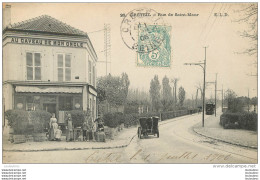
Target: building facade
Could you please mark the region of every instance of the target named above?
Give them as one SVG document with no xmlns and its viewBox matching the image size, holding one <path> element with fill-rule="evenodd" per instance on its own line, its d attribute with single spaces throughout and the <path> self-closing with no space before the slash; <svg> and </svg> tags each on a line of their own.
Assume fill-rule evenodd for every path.
<svg viewBox="0 0 260 180">
<path fill-rule="evenodd" d="M 45 110 L 51 113 L 55 113 L 59 123 L 64 123 L 64 112 L 72 110 L 80 110 L 89 111 L 95 120 L 96 116 L 96 98 L 97 94 L 96 89 L 96 68 L 97 56 L 90 40 L 87 34 L 60 21 L 49 16 L 45 15 L 11 25 L 7 22 L 7 26 L 3 31 L 3 112 L 12 109 L 22 109 L 28 111 L 41 110 Z"/>
</svg>

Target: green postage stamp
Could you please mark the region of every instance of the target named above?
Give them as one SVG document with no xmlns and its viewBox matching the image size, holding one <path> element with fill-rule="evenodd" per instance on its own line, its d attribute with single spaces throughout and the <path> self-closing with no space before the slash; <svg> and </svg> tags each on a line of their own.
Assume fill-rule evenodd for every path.
<svg viewBox="0 0 260 180">
<path fill-rule="evenodd" d="M 157 25 L 153 25 L 139 24 L 138 27 L 138 46 L 140 50 L 140 51 L 137 52 L 137 66 L 146 67 L 170 67 L 171 63 L 171 47 L 170 43 L 171 35 L 171 27 L 169 26 Z"/>
</svg>

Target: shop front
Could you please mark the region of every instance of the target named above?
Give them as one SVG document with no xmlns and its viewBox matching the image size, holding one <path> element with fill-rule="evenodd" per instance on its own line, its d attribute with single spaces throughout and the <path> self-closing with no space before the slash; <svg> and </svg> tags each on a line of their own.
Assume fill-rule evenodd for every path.
<svg viewBox="0 0 260 180">
<path fill-rule="evenodd" d="M 65 113 L 72 110 L 83 110 L 82 101 L 83 95 L 82 97 L 83 87 L 44 87 L 37 86 L 39 87 L 27 86 L 16 86 L 15 88 L 14 101 L 15 109 L 30 111 L 43 110 L 48 112 L 52 114 L 54 113 L 58 120 L 58 124 L 65 124 Z"/>
</svg>

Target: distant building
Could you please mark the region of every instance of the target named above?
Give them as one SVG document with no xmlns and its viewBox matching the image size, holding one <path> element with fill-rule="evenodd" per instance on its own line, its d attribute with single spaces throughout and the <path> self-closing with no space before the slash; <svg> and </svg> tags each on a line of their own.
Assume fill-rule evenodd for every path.
<svg viewBox="0 0 260 180">
<path fill-rule="evenodd" d="M 11 109 L 22 109 L 28 111 L 33 111 L 38 109 L 47 111 L 51 113 L 55 113 L 58 118 L 58 122 L 62 123 L 65 111 L 76 110 L 89 110 L 94 118 L 96 118 L 96 68 L 97 56 L 87 33 L 83 32 L 49 16 L 45 15 L 14 24 L 10 25 L 10 6 L 4 7 L 4 25 L 7 27 L 3 27 L 3 111 Z"/>
</svg>

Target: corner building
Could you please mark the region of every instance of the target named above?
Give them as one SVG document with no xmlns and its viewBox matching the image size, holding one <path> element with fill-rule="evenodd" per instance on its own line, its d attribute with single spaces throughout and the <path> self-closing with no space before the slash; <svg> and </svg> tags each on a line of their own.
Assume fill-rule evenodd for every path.
<svg viewBox="0 0 260 180">
<path fill-rule="evenodd" d="M 12 109 L 20 109 L 28 111 L 41 110 L 45 110 L 51 113 L 55 113 L 59 123 L 64 123 L 64 116 L 66 111 L 75 110 L 79 110 L 90 111 L 93 118 L 96 118 L 96 68 L 97 56 L 87 33 L 81 31 L 49 16 L 45 15 L 11 25 L 6 22 L 7 26 L 3 31 L 3 112 Z M 6 121 L 2 122 L 6 125 Z"/>
</svg>

